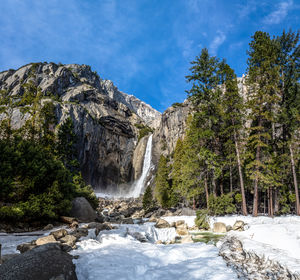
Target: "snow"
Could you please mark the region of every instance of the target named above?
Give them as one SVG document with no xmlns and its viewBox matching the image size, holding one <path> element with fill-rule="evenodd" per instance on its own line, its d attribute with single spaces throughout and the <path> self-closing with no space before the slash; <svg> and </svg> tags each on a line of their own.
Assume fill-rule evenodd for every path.
<svg viewBox="0 0 300 280">
<path fill-rule="evenodd" d="M 287 267 L 290 271 L 300 273 L 300 217 L 294 216 L 285 216 L 272 218 L 264 216 L 254 218 L 250 216 L 235 216 L 215 217 L 210 220 L 211 225 L 215 222 L 223 222 L 227 225 L 233 225 L 236 220 L 241 220 L 248 224 L 249 228 L 243 232 L 231 231 L 227 235 L 233 235 L 238 237 L 242 241 L 244 249 L 247 251 L 254 251 L 257 255 L 266 257 L 272 260 L 274 260 Z"/>
<path fill-rule="evenodd" d="M 214 246 L 200 243 L 184 244 L 160 245 L 153 243 L 157 240 L 172 240 L 175 236 L 175 232 L 174 228 L 162 229 L 157 229 L 153 227 L 153 223 L 149 223 L 142 225 L 122 225 L 117 229 L 109 231 L 102 231 L 96 239 L 87 239 L 77 243 L 79 249 L 72 251 L 72 254 L 79 255 L 79 259 L 75 260 L 76 268 L 76 272 L 79 280 L 88 279 L 146 279 L 153 280 L 158 279 L 162 280 L 189 279 L 228 280 L 238 279 L 235 272 L 231 268 L 227 267 L 223 259 L 218 256 L 218 249 Z M 139 232 L 153 242 L 143 243 L 136 240 L 131 234 L 135 232 Z"/>
</svg>

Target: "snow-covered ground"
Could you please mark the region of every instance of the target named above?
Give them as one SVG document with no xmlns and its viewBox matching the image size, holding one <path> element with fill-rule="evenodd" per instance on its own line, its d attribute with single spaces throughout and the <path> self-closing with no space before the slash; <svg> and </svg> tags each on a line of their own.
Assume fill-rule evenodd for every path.
<svg viewBox="0 0 300 280">
<path fill-rule="evenodd" d="M 155 244 L 157 240 L 166 241 L 173 240 L 176 235 L 175 228 L 159 229 L 154 228 L 153 223 L 146 223 L 142 225 L 118 225 L 118 229 L 101 232 L 96 238 L 94 230 L 90 230 L 89 235 L 79 242 L 77 250 L 72 251 L 72 255 L 80 255 L 79 259 L 74 259 L 79 280 L 94 279 L 170 279 L 205 279 L 232 280 L 237 279 L 236 273 L 228 267 L 222 258 L 218 256 L 218 248 L 214 246 L 200 243 L 163 245 Z M 232 215 L 234 216 L 214 217 L 210 219 L 211 226 L 215 222 L 223 222 L 227 225 L 233 225 L 237 220 L 241 220 L 248 224 L 248 228 L 244 232 L 231 231 L 227 234 L 236 236 L 241 240 L 246 251 L 253 251 L 257 254 L 277 261 L 287 267 L 290 271 L 300 273 L 300 217 L 288 216 L 271 218 L 267 217 L 257 217 Z M 0 234 L 0 242 L 2 246 L 2 254 L 16 253 L 16 245 L 36 239 L 40 236 L 17 236 Z M 180 220 L 185 220 L 189 226 L 194 226 L 194 217 L 184 216 L 162 217 L 169 222 Z M 143 243 L 136 240 L 137 232 L 140 237 L 146 237 L 151 242 Z M 47 234 L 50 232 L 37 232 L 37 234 Z"/>
<path fill-rule="evenodd" d="M 248 224 L 249 228 L 243 232 L 231 231 L 227 234 L 236 236 L 241 240 L 246 251 L 253 251 L 260 256 L 264 256 L 272 260 L 278 261 L 281 264 L 286 266 L 290 271 L 300 273 L 300 217 L 294 216 L 286 216 L 270 218 L 268 217 L 262 216 L 254 218 L 250 216 L 240 216 L 232 215 L 234 216 L 216 217 L 210 220 L 211 225 L 215 222 L 223 222 L 227 225 L 233 225 L 236 220 L 241 220 Z"/>
<path fill-rule="evenodd" d="M 96 279 L 127 279 L 159 280 L 192 279 L 219 280 L 233 280 L 238 279 L 235 272 L 231 268 L 227 267 L 225 262 L 218 254 L 218 249 L 214 246 L 200 243 L 184 244 L 160 245 L 153 243 L 157 240 L 165 241 L 174 239 L 175 235 L 175 228 L 163 229 L 155 229 L 152 224 L 148 223 L 142 226 L 136 225 L 122 225 L 116 230 L 101 232 L 97 239 L 86 239 L 77 244 L 79 248 L 71 253 L 81 257 L 73 262 L 76 264 L 76 272 L 79 280 Z M 152 241 L 151 243 L 141 243 L 131 236 L 138 232 Z"/>
</svg>

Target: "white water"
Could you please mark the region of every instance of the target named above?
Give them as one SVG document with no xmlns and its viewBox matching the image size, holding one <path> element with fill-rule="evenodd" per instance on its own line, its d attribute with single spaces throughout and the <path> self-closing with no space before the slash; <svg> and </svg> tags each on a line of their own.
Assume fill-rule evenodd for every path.
<svg viewBox="0 0 300 280">
<path fill-rule="evenodd" d="M 133 198 L 139 197 L 143 189 L 145 182 L 145 180 L 147 176 L 151 166 L 151 162 L 152 146 L 152 134 L 151 134 L 148 139 L 145 153 L 144 158 L 142 174 L 140 178 L 133 184 L 133 189 L 131 193 L 130 192 L 130 197 L 135 197 Z"/>
<path fill-rule="evenodd" d="M 129 192 L 125 193 L 124 192 L 116 193 L 106 193 L 96 192 L 97 197 L 118 198 L 136 198 L 140 196 L 142 192 L 145 185 L 145 181 L 151 167 L 152 144 L 152 134 L 151 134 L 148 139 L 145 153 L 144 157 L 142 173 L 139 179 L 133 183 L 132 187 L 130 188 Z"/>
</svg>

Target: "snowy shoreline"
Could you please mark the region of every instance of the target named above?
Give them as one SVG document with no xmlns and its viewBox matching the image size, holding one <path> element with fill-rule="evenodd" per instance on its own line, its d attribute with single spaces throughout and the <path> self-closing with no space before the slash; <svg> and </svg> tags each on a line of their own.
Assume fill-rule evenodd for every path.
<svg viewBox="0 0 300 280">
<path fill-rule="evenodd" d="M 90 230 L 89 235 L 77 243 L 78 249 L 71 252 L 75 255 L 79 255 L 79 259 L 73 260 L 76 265 L 76 271 L 79 279 L 97 279 L 97 275 L 101 275 L 101 279 L 221 279 L 238 279 L 234 270 L 226 265 L 225 261 L 218 255 L 222 240 L 216 246 L 199 243 L 160 245 L 154 243 L 159 240 L 167 241 L 175 238 L 176 233 L 174 228 L 155 229 L 152 222 L 143 225 L 118 225 L 118 229 L 101 232 L 96 238 L 94 230 Z M 236 220 L 243 220 L 249 227 L 244 231 L 229 231 L 226 237 L 235 236 L 241 241 L 246 252 L 253 252 L 260 257 L 268 259 L 279 263 L 294 273 L 300 274 L 300 217 L 294 216 L 286 216 L 271 218 L 263 216 L 257 217 L 233 215 L 234 216 L 210 217 L 210 223 L 211 227 L 215 222 L 221 222 L 232 226 Z M 21 236 L 9 234 L 0 234 L 0 242 L 2 246 L 2 254 L 16 253 L 16 246 L 21 243 L 27 242 L 36 238 L 33 232 L 26 236 Z M 168 216 L 163 218 L 170 223 L 183 219 L 190 228 L 194 225 L 194 216 Z M 136 240 L 133 236 L 136 231 L 153 241 L 148 243 L 142 243 Z M 37 236 L 41 234 L 46 235 L 50 232 L 36 232 Z"/>
</svg>

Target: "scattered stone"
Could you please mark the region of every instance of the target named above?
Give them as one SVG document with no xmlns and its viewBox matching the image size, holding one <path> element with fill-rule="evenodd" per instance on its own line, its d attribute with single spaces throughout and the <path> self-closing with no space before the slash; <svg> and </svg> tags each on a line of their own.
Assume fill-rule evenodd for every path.
<svg viewBox="0 0 300 280">
<path fill-rule="evenodd" d="M 67 280 L 77 280 L 77 278 L 75 270 L 75 266 L 72 262 L 72 256 L 62 251 L 58 244 L 47 244 L 35 248 L 31 250 L 17 256 L 5 262 L 0 266 L 0 270 L 1 280 L 33 279 L 44 280 L 50 280 L 48 279 L 56 280 L 60 279 Z"/>
<path fill-rule="evenodd" d="M 88 201 L 83 197 L 76 197 L 72 202 L 72 208 L 70 212 L 71 216 L 75 217 L 76 218 L 81 222 L 90 222 L 95 221 L 95 220 L 97 217 L 96 213 Z"/>
<path fill-rule="evenodd" d="M 183 220 L 179 220 L 175 222 L 175 226 L 176 228 L 180 226 L 185 224 L 185 221 Z"/>
<path fill-rule="evenodd" d="M 170 227 L 176 227 L 176 223 L 174 222 L 173 221 L 170 225 Z"/>
<path fill-rule="evenodd" d="M 49 224 L 43 228 L 43 231 L 46 231 L 51 230 L 55 227 L 51 224 Z"/>
<path fill-rule="evenodd" d="M 73 221 L 69 226 L 69 228 L 73 229 L 73 230 L 78 228 L 79 227 L 79 223 L 77 221 Z"/>
<path fill-rule="evenodd" d="M 72 217 L 62 216 L 60 216 L 60 220 L 65 223 L 71 224 L 75 221 L 77 221 L 76 218 Z"/>
<path fill-rule="evenodd" d="M 53 235 L 47 235 L 49 236 L 42 237 L 37 239 L 36 241 L 36 245 L 39 246 L 50 243 L 55 243 L 57 242 Z"/>
<path fill-rule="evenodd" d="M 158 220 L 155 225 L 156 228 L 169 228 L 170 226 L 170 224 L 166 221 L 162 219 L 158 219 Z"/>
<path fill-rule="evenodd" d="M 134 233 L 129 233 L 129 235 L 130 235 L 137 240 L 143 243 L 148 242 L 148 240 L 144 235 L 139 232 L 132 232 Z"/>
<path fill-rule="evenodd" d="M 96 228 L 95 233 L 95 235 L 98 236 L 99 232 L 105 230 L 111 230 L 117 228 L 108 223 L 104 223 L 102 224 L 98 224 L 100 225 Z"/>
<path fill-rule="evenodd" d="M 220 233 L 224 233 L 228 232 L 226 230 L 226 225 L 224 223 L 220 222 L 216 222 L 215 224 L 214 222 L 213 228 L 213 232 Z"/>
<path fill-rule="evenodd" d="M 197 231 L 200 229 L 195 225 L 191 227 L 188 227 L 188 230 L 193 231 Z"/>
<path fill-rule="evenodd" d="M 187 235 L 183 237 L 182 238 L 180 241 L 182 244 L 187 243 L 193 243 L 193 240 L 191 235 Z"/>
<path fill-rule="evenodd" d="M 188 235 L 189 234 L 188 229 L 184 226 L 180 226 L 176 228 L 176 233 L 179 235 Z"/>
<path fill-rule="evenodd" d="M 22 243 L 24 244 L 20 244 L 17 246 L 17 250 L 20 251 L 21 254 L 26 252 L 38 246 L 34 243 L 35 244 L 31 243 Z"/>
<path fill-rule="evenodd" d="M 57 240 L 67 235 L 68 233 L 66 229 L 61 229 L 54 231 L 49 234 L 51 235 Z"/>
<path fill-rule="evenodd" d="M 149 218 L 148 222 L 152 222 L 156 223 L 158 219 L 153 215 Z"/>
<path fill-rule="evenodd" d="M 67 235 L 63 237 L 60 240 L 61 242 L 66 244 L 70 246 L 71 247 L 73 247 L 75 244 L 77 240 L 77 238 L 75 236 L 71 235 Z"/>
<path fill-rule="evenodd" d="M 243 221 L 239 220 L 235 222 L 232 228 L 233 230 L 238 231 L 244 231 L 244 229 L 245 223 Z"/>
<path fill-rule="evenodd" d="M 84 237 L 88 235 L 88 229 L 84 228 L 79 228 L 75 230 L 71 233 L 70 234 L 74 236 L 78 240 L 82 237 Z"/>
<path fill-rule="evenodd" d="M 131 218 L 124 218 L 121 220 L 121 224 L 134 224 L 133 219 Z"/>
<path fill-rule="evenodd" d="M 154 243 L 156 244 L 162 244 L 164 243 L 160 240 L 159 240 Z"/>
<path fill-rule="evenodd" d="M 227 233 L 228 232 L 232 230 L 232 226 L 231 225 L 227 225 L 226 228 Z"/>
</svg>

